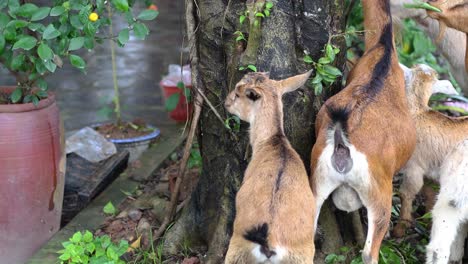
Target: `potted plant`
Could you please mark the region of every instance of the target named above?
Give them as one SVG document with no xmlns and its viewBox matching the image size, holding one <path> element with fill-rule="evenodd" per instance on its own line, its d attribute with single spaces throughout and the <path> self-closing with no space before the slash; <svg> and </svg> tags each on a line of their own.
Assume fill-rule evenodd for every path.
<svg viewBox="0 0 468 264">
<path fill-rule="evenodd" d="M 129 39 L 129 35 L 132 31 L 136 38 L 144 39 L 149 31 L 143 22 L 154 19 L 158 15 L 157 11 L 149 9 L 136 13 L 132 8 L 133 3 L 126 0 L 79 0 L 56 0 L 48 6 L 40 6 L 20 0 L 0 1 L 0 64 L 16 77 L 16 86 L 0 87 L 0 181 L 0 259 L 6 263 L 22 263 L 59 229 L 63 192 L 65 163 L 63 133 L 54 94 L 49 92 L 45 76 L 55 73 L 67 62 L 84 72 L 86 63 L 80 55 L 80 50 L 91 50 L 106 39 L 111 39 L 123 46 Z M 107 35 L 103 29 L 111 24 L 111 17 L 107 15 L 114 12 L 126 19 L 128 26 L 115 35 Z"/>
<path fill-rule="evenodd" d="M 101 109 L 100 113 L 110 119 L 113 112 L 115 116 L 115 122 L 107 122 L 93 126 L 95 130 L 104 135 L 107 139 L 115 144 L 119 150 L 126 150 L 130 153 L 129 158 L 129 162 L 132 162 L 138 158 L 149 146 L 150 142 L 157 138 L 160 134 L 160 130 L 148 124 L 141 119 L 135 119 L 131 121 L 126 121 L 122 120 L 122 114 L 119 87 L 118 85 L 115 52 L 115 44 L 113 40 L 109 40 L 111 54 L 112 74 L 113 78 L 114 96 L 112 101 L 113 105 L 113 109 L 106 106 Z M 158 10 L 156 5 L 153 4 L 147 5 L 147 11 L 145 12 L 156 14 Z M 109 25 L 109 35 L 113 35 L 113 29 L 112 25 Z M 108 16 L 111 17 L 112 13 L 110 9 L 108 9 Z"/>
</svg>

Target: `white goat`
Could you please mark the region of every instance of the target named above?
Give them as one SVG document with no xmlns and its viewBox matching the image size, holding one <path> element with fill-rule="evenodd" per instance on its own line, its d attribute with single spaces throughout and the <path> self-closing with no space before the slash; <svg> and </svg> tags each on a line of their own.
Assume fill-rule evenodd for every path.
<svg viewBox="0 0 468 264">
<path fill-rule="evenodd" d="M 408 224 L 412 219 L 411 214 L 412 202 L 422 186 L 424 176 L 440 182 L 441 188 L 439 199 L 434 209 L 434 224 L 432 234 L 431 244 L 428 248 L 428 263 L 447 263 L 451 251 L 450 261 L 459 264 L 463 256 L 463 244 L 466 233 L 465 227 L 461 228 L 459 236 L 455 239 L 455 235 L 446 228 L 454 228 L 455 234 L 463 218 L 453 218 L 454 215 L 461 215 L 465 216 L 468 211 L 468 178 L 463 179 L 468 167 L 468 158 L 464 158 L 463 154 L 468 154 L 467 142 L 468 134 L 468 118 L 455 118 L 449 117 L 430 109 L 428 103 L 431 93 L 440 93 L 452 94 L 457 93 L 449 81 L 437 81 L 437 73 L 431 68 L 425 65 L 418 65 L 409 70 L 406 66 L 400 65 L 404 71 L 408 100 L 412 116 L 416 124 L 417 136 L 417 143 L 415 151 L 403 170 L 403 180 L 400 190 L 402 204 L 399 223 L 394 230 L 395 235 L 402 236 Z M 451 241 L 456 240 L 450 251 Z M 459 143 L 465 140 L 463 144 Z"/>
</svg>

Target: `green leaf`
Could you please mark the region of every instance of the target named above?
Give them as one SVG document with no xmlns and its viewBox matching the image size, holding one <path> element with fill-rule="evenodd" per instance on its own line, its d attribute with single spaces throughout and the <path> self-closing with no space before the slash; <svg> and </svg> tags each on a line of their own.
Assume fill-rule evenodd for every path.
<svg viewBox="0 0 468 264">
<path fill-rule="evenodd" d="M 22 17 L 30 18 L 33 14 L 38 8 L 35 4 L 29 3 L 27 3 L 22 5 L 16 10 L 15 14 Z"/>
<path fill-rule="evenodd" d="M 82 233 L 78 231 L 79 232 L 74 233 L 74 234 L 70 239 L 70 241 L 74 243 L 78 243 L 82 241 Z"/>
<path fill-rule="evenodd" d="M 245 22 L 246 16 L 245 15 L 241 15 L 239 18 L 240 25 L 241 24 L 243 24 L 244 20 Z"/>
<path fill-rule="evenodd" d="M 60 36 L 61 33 L 56 29 L 55 28 L 52 24 L 49 24 L 45 29 L 43 33 L 43 39 L 49 40 L 47 39 L 53 39 L 59 36 Z"/>
<path fill-rule="evenodd" d="M 90 253 L 93 253 L 96 249 L 96 248 L 95 244 L 91 243 L 87 244 L 85 247 L 85 250 Z M 91 239 L 90 243 L 91 241 L 92 241 Z"/>
<path fill-rule="evenodd" d="M 84 27 L 82 21 L 81 23 L 80 18 L 78 15 L 74 15 L 70 17 L 70 23 L 74 28 L 79 29 L 81 30 Z"/>
<path fill-rule="evenodd" d="M 18 70 L 22 67 L 25 62 L 25 55 L 23 54 L 20 54 L 17 56 L 12 59 L 10 67 L 15 71 Z"/>
<path fill-rule="evenodd" d="M 341 71 L 337 68 L 333 66 L 329 65 L 324 65 L 324 71 L 329 74 L 335 76 L 340 76 L 342 75 Z"/>
<path fill-rule="evenodd" d="M 110 215 L 114 215 L 116 213 L 116 209 L 112 203 L 113 202 L 109 202 L 104 206 L 103 211 L 104 213 Z"/>
<path fill-rule="evenodd" d="M 325 64 L 329 64 L 331 62 L 329 58 L 325 57 L 321 57 L 318 62 L 319 63 L 324 65 Z"/>
<path fill-rule="evenodd" d="M 308 64 L 313 63 L 313 61 L 310 55 L 305 55 L 303 59 L 305 63 L 310 63 Z"/>
<path fill-rule="evenodd" d="M 84 235 L 83 236 L 83 241 L 87 243 L 91 242 L 93 239 L 93 235 L 90 231 L 86 230 Z"/>
<path fill-rule="evenodd" d="M 0 35 L 0 56 L 3 52 L 5 47 L 6 41 L 4 36 L 1 32 Z"/>
<path fill-rule="evenodd" d="M 85 28 L 85 32 L 87 36 L 92 37 L 94 38 L 94 34 L 95 35 L 97 30 L 96 27 L 95 27 L 93 22 L 90 22 L 86 24 Z"/>
<path fill-rule="evenodd" d="M 43 43 L 39 45 L 37 51 L 40 58 L 44 60 L 49 60 L 53 58 L 53 52 L 49 46 L 47 44 Z"/>
<path fill-rule="evenodd" d="M 152 20 L 156 18 L 158 16 L 159 12 L 154 10 L 148 9 L 147 9 L 143 11 L 137 16 L 137 19 L 142 20 Z"/>
<path fill-rule="evenodd" d="M 29 23 L 29 22 L 22 20 L 13 20 L 9 22 L 6 26 L 6 28 L 13 26 L 14 27 L 18 29 L 18 28 L 22 28 L 27 26 Z"/>
<path fill-rule="evenodd" d="M 111 2 L 115 7 L 118 10 L 122 12 L 124 12 L 128 11 L 129 7 L 128 1 L 126 0 L 111 0 Z"/>
<path fill-rule="evenodd" d="M 65 261 L 69 260 L 71 257 L 69 253 L 67 252 L 66 252 L 58 257 L 60 258 L 58 259 Z"/>
<path fill-rule="evenodd" d="M 255 65 L 249 65 L 246 67 L 254 72 L 257 72 L 257 69 Z"/>
<path fill-rule="evenodd" d="M 50 60 L 46 60 L 48 61 L 44 61 L 43 63 L 47 70 L 49 70 L 51 72 L 55 72 L 57 65 Z"/>
<path fill-rule="evenodd" d="M 322 79 L 321 75 L 318 74 L 313 78 L 312 83 L 312 84 L 316 84 L 321 83 Z"/>
<path fill-rule="evenodd" d="M 329 44 L 327 44 L 326 47 L 326 55 L 330 61 L 331 62 L 333 62 L 335 59 L 335 53 L 333 49 L 333 46 Z"/>
<path fill-rule="evenodd" d="M 33 48 L 37 43 L 37 39 L 31 36 L 23 36 L 14 44 L 12 49 L 14 50 L 19 49 L 29 50 Z"/>
<path fill-rule="evenodd" d="M 10 19 L 6 14 L 2 13 L 0 13 L 0 30 L 4 29 L 8 23 L 9 23 Z"/>
<path fill-rule="evenodd" d="M 40 8 L 34 12 L 31 18 L 31 21 L 37 21 L 41 20 L 45 18 L 49 15 L 51 8 L 49 7 L 42 7 Z"/>
<path fill-rule="evenodd" d="M 33 104 L 33 105 L 37 106 L 39 103 L 39 98 L 35 95 L 31 95 L 32 100 L 31 100 Z"/>
<path fill-rule="evenodd" d="M 41 23 L 30 23 L 28 26 L 29 29 L 35 32 L 39 29 L 44 27 L 43 26 Z"/>
<path fill-rule="evenodd" d="M 145 39 L 149 32 L 148 28 L 143 24 L 138 22 L 134 24 L 134 29 L 135 37 L 139 39 Z"/>
<path fill-rule="evenodd" d="M 170 112 L 171 111 L 173 111 L 177 106 L 179 102 L 180 96 L 180 94 L 178 93 L 174 93 L 166 99 L 165 104 L 165 109 Z"/>
<path fill-rule="evenodd" d="M 409 4 L 407 3 L 403 4 L 404 9 L 405 8 L 409 8 L 424 9 L 436 12 L 443 12 L 440 9 L 433 6 L 427 3 L 425 3 L 419 2 L 421 3 L 416 2 L 413 4 Z"/>
<path fill-rule="evenodd" d="M 265 16 L 263 13 L 259 12 L 258 11 L 255 15 L 256 17 L 260 17 L 264 18 Z"/>
<path fill-rule="evenodd" d="M 87 37 L 85 39 L 84 46 L 86 49 L 90 49 L 89 50 L 94 48 L 94 38 Z"/>
<path fill-rule="evenodd" d="M 314 90 L 314 94 L 316 95 L 320 95 L 322 92 L 323 86 L 321 82 L 318 83 L 313 85 Z"/>
<path fill-rule="evenodd" d="M 269 17 L 270 15 L 270 11 L 268 9 L 264 10 L 264 12 L 265 16 Z"/>
<path fill-rule="evenodd" d="M 71 54 L 69 57 L 71 64 L 75 67 L 79 69 L 84 69 L 86 65 L 85 61 L 80 57 L 76 55 Z"/>
<path fill-rule="evenodd" d="M 66 10 L 63 6 L 56 6 L 52 8 L 50 12 L 50 16 L 59 16 L 63 14 Z"/>
<path fill-rule="evenodd" d="M 44 79 L 40 78 L 38 80 L 37 78 L 36 85 L 37 87 L 41 89 L 41 91 L 45 91 L 44 92 L 48 90 L 48 86 Z"/>
<path fill-rule="evenodd" d="M 84 37 L 75 37 L 70 40 L 70 42 L 69 46 L 68 51 L 72 51 L 80 49 L 84 44 Z"/>
<path fill-rule="evenodd" d="M 273 3 L 271 2 L 267 2 L 265 6 L 267 9 L 271 9 L 273 7 Z"/>
<path fill-rule="evenodd" d="M 11 93 L 10 98 L 13 103 L 15 103 L 19 102 L 22 96 L 22 89 L 18 87 Z"/>
<path fill-rule="evenodd" d="M 112 247 L 108 247 L 110 248 L 107 248 L 106 254 L 109 259 L 113 260 L 117 260 L 119 258 L 118 256 Z"/>
</svg>

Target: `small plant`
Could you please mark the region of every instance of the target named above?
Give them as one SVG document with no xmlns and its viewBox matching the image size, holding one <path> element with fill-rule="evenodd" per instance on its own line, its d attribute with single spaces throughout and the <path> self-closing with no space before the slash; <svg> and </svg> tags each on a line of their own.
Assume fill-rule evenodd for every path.
<svg viewBox="0 0 468 264">
<path fill-rule="evenodd" d="M 98 264 L 112 263 L 117 264 L 125 264 L 125 262 L 119 258 L 128 250 L 129 246 L 127 241 L 123 240 L 122 239 L 118 245 L 113 244 L 109 236 L 105 235 L 104 236 L 96 237 L 89 231 L 82 232 L 77 232 L 66 242 L 62 243 L 64 249 L 57 251 L 60 255 L 58 258 L 62 264 L 85 264 L 89 263 Z"/>
<path fill-rule="evenodd" d="M 233 33 L 236 35 L 237 35 L 236 40 L 237 41 L 247 41 L 244 35 L 241 31 L 237 31 Z"/>
<path fill-rule="evenodd" d="M 274 5 L 273 3 L 268 1 L 263 6 L 263 3 L 261 3 L 261 7 L 260 5 L 255 12 L 254 16 L 260 18 L 262 18 L 269 17 L 272 9 Z M 242 25 L 246 19 L 247 17 L 248 19 L 250 10 L 246 10 L 241 16 L 240 14 L 239 21 L 241 25 Z M 259 26 L 260 24 L 261 23 L 257 20 L 255 20 L 254 23 L 255 26 Z"/>
<path fill-rule="evenodd" d="M 82 71 L 86 70 L 86 61 L 76 53 L 81 49 L 92 50 L 96 44 L 102 43 L 106 39 L 110 39 L 122 46 L 128 42 L 130 32 L 133 32 L 136 38 L 145 39 L 149 32 L 144 22 L 155 19 L 158 15 L 158 11 L 147 9 L 134 16 L 131 4 L 126 0 L 86 0 L 80 1 L 72 0 L 68 1 L 62 0 L 50 1 L 54 3 L 49 6 L 39 6 L 35 4 L 17 0 L 0 1 L 0 62 L 16 79 L 17 88 L 12 92 L 7 103 L 32 103 L 36 104 L 42 99 L 47 97 L 47 91 L 48 87 L 45 81 L 45 76 L 56 72 L 57 68 L 61 68 L 65 60 L 69 61 L 73 66 Z M 112 17 L 106 14 L 106 9 L 112 13 L 112 11 L 126 18 L 127 26 L 116 35 L 105 35 L 101 29 L 112 24 Z"/>
<path fill-rule="evenodd" d="M 252 65 L 250 64 L 246 66 L 240 66 L 239 69 L 241 71 L 245 70 L 249 70 L 253 72 L 257 72 L 257 69 L 255 65 Z"/>
<path fill-rule="evenodd" d="M 108 215 L 115 215 L 117 211 L 113 204 L 111 203 L 113 202 L 108 202 L 103 208 L 103 212 Z"/>
<path fill-rule="evenodd" d="M 304 60 L 305 63 L 312 64 L 316 70 L 315 75 L 311 82 L 314 90 L 315 95 L 320 95 L 323 90 L 323 86 L 328 87 L 336 81 L 338 77 L 342 76 L 342 72 L 337 68 L 332 65 L 335 60 L 336 56 L 341 50 L 329 43 L 325 45 L 324 53 L 325 53 L 323 57 L 319 58 L 318 62 L 314 62 L 309 55 L 305 55 Z"/>
<path fill-rule="evenodd" d="M 190 154 L 187 166 L 188 166 L 189 169 L 194 168 L 201 168 L 202 164 L 202 158 L 200 152 L 198 143 L 194 143 L 190 151 Z"/>
</svg>

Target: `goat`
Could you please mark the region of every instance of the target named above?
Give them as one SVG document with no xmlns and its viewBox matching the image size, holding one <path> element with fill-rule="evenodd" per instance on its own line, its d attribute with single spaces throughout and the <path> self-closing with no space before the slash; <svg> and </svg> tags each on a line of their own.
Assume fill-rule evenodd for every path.
<svg viewBox="0 0 468 264">
<path fill-rule="evenodd" d="M 427 248 L 426 264 L 433 264 L 462 263 L 465 239 L 468 231 L 468 179 L 466 174 L 468 173 L 468 139 L 465 139 L 454 148 L 446 157 L 440 169 L 440 192 L 438 196 L 437 201 L 432 212 L 433 222 L 430 242 Z"/>
<path fill-rule="evenodd" d="M 365 52 L 348 76 L 346 87 L 340 92 L 327 100 L 320 110 L 316 119 L 316 142 L 312 150 L 311 165 L 311 186 L 316 199 L 316 206 L 318 213 L 325 199 L 337 188 L 338 193 L 344 190 L 352 193 L 357 201 L 345 209 L 346 203 L 338 203 L 337 200 L 352 199 L 348 196 L 344 198 L 334 194 L 333 200 L 340 210 L 353 211 L 364 205 L 368 213 L 368 230 L 363 255 L 364 263 L 378 264 L 380 246 L 390 221 L 392 198 L 392 177 L 406 163 L 414 149 L 416 141 L 415 128 L 411 118 L 405 94 L 404 76 L 399 66 L 394 43 L 389 0 L 363 0 L 365 39 Z"/>
<path fill-rule="evenodd" d="M 414 198 L 423 186 L 424 176 L 439 182 L 441 165 L 447 155 L 459 142 L 468 137 L 468 117 L 463 117 L 453 118 L 433 110 L 428 105 L 429 99 L 432 93 L 440 92 L 452 94 L 457 93 L 449 81 L 438 81 L 436 71 L 425 65 L 417 65 L 413 69 L 409 69 L 402 65 L 400 66 L 404 69 L 405 75 L 408 101 L 413 119 L 416 123 L 417 137 L 417 145 L 410 159 L 402 170 L 403 178 L 400 188 L 401 205 L 400 214 L 400 219 L 393 231 L 393 236 L 400 237 L 404 235 L 405 231 L 412 221 L 411 211 Z"/>
<path fill-rule="evenodd" d="M 283 123 L 283 113 L 282 94 L 296 90 L 303 85 L 311 74 L 310 72 L 279 81 L 271 80 L 267 73 L 249 73 L 240 81 L 226 99 L 225 106 L 229 112 L 250 123 L 250 142 L 253 152 L 251 160 L 245 172 L 243 182 L 236 196 L 236 214 L 233 233 L 225 260 L 227 264 L 234 263 L 241 264 L 246 263 L 312 263 L 315 251 L 314 242 L 314 229 L 315 201 L 309 185 L 307 173 L 302 160 L 292 147 L 284 134 Z"/>
<path fill-rule="evenodd" d="M 436 12 L 428 10 L 427 13 L 430 17 L 435 19 L 439 21 L 439 39 L 442 38 L 447 26 L 465 33 L 468 34 L 468 0 L 429 0 L 430 4 L 435 7 L 439 8 L 443 12 Z M 465 69 L 468 74 L 468 48 L 465 51 Z M 466 39 L 468 47 L 468 36 Z"/>
<path fill-rule="evenodd" d="M 465 59 L 460 55 L 465 53 L 467 46 L 467 38 L 466 34 L 457 30 L 448 27 L 441 41 L 433 41 L 437 48 L 447 60 L 449 64 L 451 72 L 458 83 L 468 95 L 468 76 L 465 70 Z M 414 2 L 414 0 L 390 0 L 391 6 L 392 16 L 397 19 L 413 18 L 416 22 L 432 40 L 436 40 L 440 34 L 439 33 L 437 20 L 427 18 L 426 12 L 422 9 L 412 9 L 404 8 L 404 3 L 409 4 Z"/>
</svg>

